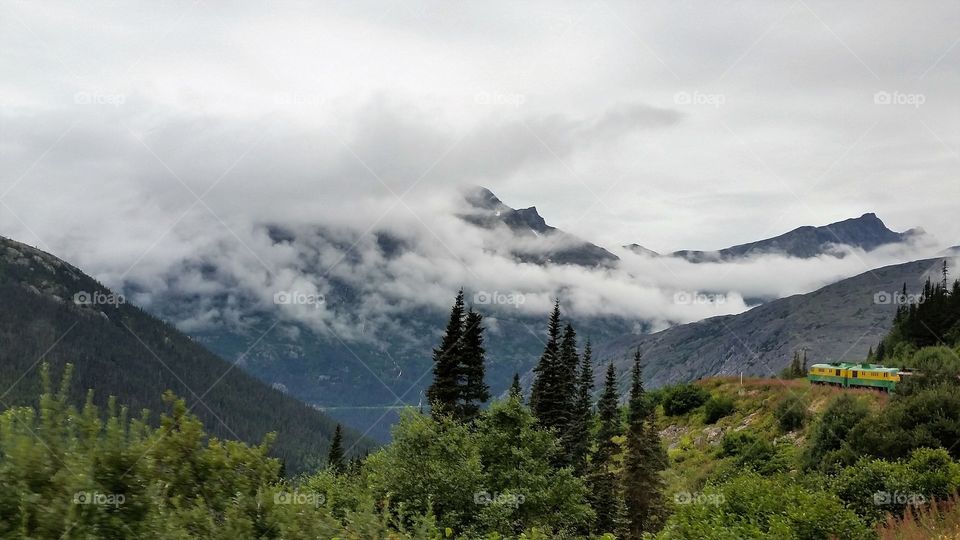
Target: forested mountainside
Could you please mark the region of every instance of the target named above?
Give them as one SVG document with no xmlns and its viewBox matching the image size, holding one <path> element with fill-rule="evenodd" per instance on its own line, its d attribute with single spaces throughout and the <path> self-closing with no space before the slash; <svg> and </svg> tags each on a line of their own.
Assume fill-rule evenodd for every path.
<svg viewBox="0 0 960 540">
<path fill-rule="evenodd" d="M 270 431 L 278 434 L 273 450 L 291 473 L 322 463 L 337 422 L 318 411 L 266 385 L 212 353 L 171 326 L 142 311 L 69 264 L 39 250 L 11 240 L 0 238 L 0 341 L 0 402 L 5 407 L 35 403 L 39 390 L 38 366 L 46 362 L 54 373 L 60 373 L 68 362 L 74 366 L 70 402 L 82 405 L 88 389 L 96 389 L 95 402 L 104 406 L 111 395 L 135 413 L 145 408 L 155 412 L 165 409 L 161 396 L 169 389 L 184 399 L 212 436 L 259 444 Z M 344 433 L 345 444 L 357 453 L 365 453 L 373 445 L 349 428 Z"/>
</svg>

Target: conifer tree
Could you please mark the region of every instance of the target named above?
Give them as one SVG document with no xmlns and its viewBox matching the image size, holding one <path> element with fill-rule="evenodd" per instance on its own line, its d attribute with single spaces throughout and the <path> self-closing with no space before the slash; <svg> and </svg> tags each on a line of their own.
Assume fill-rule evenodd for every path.
<svg viewBox="0 0 960 540">
<path fill-rule="evenodd" d="M 628 409 L 628 423 L 623 485 L 628 526 L 631 538 L 642 538 L 644 532 L 652 532 L 658 528 L 663 502 L 664 483 L 659 473 L 666 468 L 667 460 L 655 424 L 655 411 L 648 399 L 643 387 L 640 350 L 636 350 L 631 377 L 631 386 Z"/>
<path fill-rule="evenodd" d="M 573 444 L 571 451 L 571 462 L 576 473 L 581 476 L 586 473 L 587 458 L 591 444 L 590 431 L 593 415 L 592 393 L 593 389 L 592 348 L 588 338 L 585 346 L 579 369 L 573 420 L 571 424 L 570 433 L 576 436 L 572 439 Z"/>
<path fill-rule="evenodd" d="M 612 363 L 608 365 L 603 392 L 597 406 L 599 421 L 599 429 L 597 439 L 597 448 L 593 456 L 589 478 L 592 505 L 596 513 L 595 533 L 613 533 L 616 529 L 622 503 L 617 477 L 612 467 L 619 447 L 614 438 L 622 434 L 621 420 L 618 405 L 618 398 L 616 373 Z"/>
<path fill-rule="evenodd" d="M 464 296 L 462 288 L 457 294 L 441 344 L 433 353 L 433 381 L 427 392 L 427 397 L 433 413 L 456 414 L 460 395 L 459 386 L 460 364 L 463 351 L 464 316 Z"/>
<path fill-rule="evenodd" d="M 564 406 L 570 396 L 563 396 L 559 394 L 563 384 L 564 369 L 561 354 L 561 327 L 559 301 L 557 301 L 548 323 L 548 340 L 538 364 L 535 369 L 536 376 L 531 393 L 531 407 L 542 426 L 551 429 L 557 429 L 561 436 L 568 422 L 570 410 Z"/>
<path fill-rule="evenodd" d="M 522 402 L 523 397 L 522 390 L 519 373 L 515 373 L 509 391 L 509 397 L 517 399 Z"/>
<path fill-rule="evenodd" d="M 345 453 L 343 448 L 342 433 L 342 426 L 338 423 L 335 429 L 335 431 L 328 454 L 328 467 L 335 472 L 339 474 L 345 472 L 346 468 L 345 457 Z"/>
<path fill-rule="evenodd" d="M 577 350 L 576 333 L 572 325 L 567 323 L 564 329 L 560 347 L 560 363 L 557 370 L 557 395 L 555 401 L 555 406 L 557 410 L 555 426 L 560 436 L 563 450 L 558 457 L 558 465 L 565 465 L 572 464 L 576 453 L 576 449 L 583 437 L 583 432 L 577 428 L 577 413 L 576 408 L 578 377 L 578 371 L 580 360 Z"/>
<path fill-rule="evenodd" d="M 483 343 L 483 333 L 482 316 L 471 308 L 466 316 L 458 379 L 459 407 L 456 416 L 462 421 L 471 421 L 478 415 L 481 405 L 490 398 L 489 388 L 485 382 L 485 349 Z"/>
</svg>

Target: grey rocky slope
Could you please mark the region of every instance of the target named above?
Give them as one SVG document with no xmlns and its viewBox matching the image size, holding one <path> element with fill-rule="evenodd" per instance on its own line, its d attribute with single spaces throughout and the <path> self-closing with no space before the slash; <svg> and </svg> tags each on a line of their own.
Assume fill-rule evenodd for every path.
<svg viewBox="0 0 960 540">
<path fill-rule="evenodd" d="M 777 373 L 790 362 L 794 351 L 805 349 L 810 362 L 851 359 L 860 361 L 890 328 L 896 307 L 894 296 L 906 283 L 909 292 L 917 292 L 928 275 L 938 280 L 942 257 L 883 267 L 832 284 L 810 293 L 791 296 L 766 303 L 741 314 L 715 317 L 645 335 L 628 334 L 596 344 L 595 351 L 599 363 L 614 362 L 624 373 L 637 346 L 646 361 L 645 376 L 653 387 L 718 375 L 752 375 L 767 376 Z"/>
</svg>

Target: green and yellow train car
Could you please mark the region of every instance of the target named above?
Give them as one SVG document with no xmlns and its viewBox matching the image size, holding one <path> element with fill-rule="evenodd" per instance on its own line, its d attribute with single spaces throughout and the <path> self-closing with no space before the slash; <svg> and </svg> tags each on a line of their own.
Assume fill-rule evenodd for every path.
<svg viewBox="0 0 960 540">
<path fill-rule="evenodd" d="M 899 369 L 866 363 L 856 363 L 838 362 L 840 363 L 814 364 L 808 369 L 808 380 L 815 384 L 824 384 L 835 385 L 847 388 L 870 388 L 892 392 L 901 379 L 901 373 Z"/>
</svg>

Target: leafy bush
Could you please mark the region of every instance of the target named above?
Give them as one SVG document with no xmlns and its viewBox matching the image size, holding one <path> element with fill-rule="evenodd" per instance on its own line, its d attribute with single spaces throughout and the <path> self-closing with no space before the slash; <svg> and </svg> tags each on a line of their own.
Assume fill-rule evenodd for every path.
<svg viewBox="0 0 960 540">
<path fill-rule="evenodd" d="M 714 424 L 720 419 L 729 415 L 734 411 L 734 403 L 732 399 L 726 396 L 714 396 L 709 399 L 704 406 L 705 420 L 706 424 Z"/>
<path fill-rule="evenodd" d="M 677 416 L 685 414 L 704 404 L 710 397 L 709 392 L 693 384 L 681 384 L 666 388 L 663 393 L 662 404 L 666 415 L 673 416 Z"/>
<path fill-rule="evenodd" d="M 106 415 L 94 405 L 92 393 L 80 412 L 68 404 L 70 370 L 69 363 L 59 392 L 51 393 L 46 365 L 43 371 L 43 390 L 38 407 L 12 408 L 0 413 L 0 538 L 252 538 L 387 537 L 393 529 L 386 518 L 371 507 L 336 518 L 321 498 L 287 484 L 280 476 L 281 463 L 267 455 L 270 438 L 257 447 L 208 437 L 199 419 L 189 413 L 186 404 L 168 392 L 164 398 L 170 411 L 160 416 L 158 428 L 148 421 L 146 412 L 138 419 L 128 420 L 128 409 L 118 407 L 111 398 Z M 427 519 L 416 519 L 416 534 L 438 534 Z"/>
<path fill-rule="evenodd" d="M 787 470 L 787 462 L 772 443 L 760 437 L 749 429 L 737 432 L 728 432 L 721 441 L 719 456 L 731 458 L 740 470 L 746 469 L 766 474 Z"/>
<path fill-rule="evenodd" d="M 782 431 L 786 432 L 793 431 L 802 427 L 806 422 L 808 418 L 807 403 L 806 399 L 791 392 L 786 395 L 778 404 L 774 410 L 774 414 Z"/>
<path fill-rule="evenodd" d="M 551 433 L 540 429 L 530 411 L 515 398 L 491 404 L 473 428 L 444 418 L 436 419 L 409 409 L 402 413 L 400 422 L 394 429 L 392 443 L 366 460 L 364 471 L 376 500 L 387 500 L 390 508 L 406 521 L 433 511 L 441 528 L 447 528 L 471 538 L 494 532 L 509 536 L 531 527 L 557 533 L 584 528 L 593 521 L 593 511 L 587 503 L 587 491 L 582 481 L 574 476 L 569 468 L 557 469 L 551 465 L 560 450 L 558 439 Z"/>
<path fill-rule="evenodd" d="M 804 487 L 783 476 L 769 478 L 753 473 L 745 473 L 717 486 L 709 486 L 700 493 L 680 498 L 675 512 L 657 538 L 667 540 L 696 538 L 705 540 L 764 539 L 819 539 L 823 538 L 864 539 L 873 537 L 871 530 L 832 493 Z"/>
<path fill-rule="evenodd" d="M 954 463 L 945 449 L 918 449 L 912 453 L 909 459 L 895 462 L 867 458 L 863 458 L 854 465 L 843 469 L 836 480 L 835 491 L 848 506 L 869 521 L 880 521 L 888 512 L 900 516 L 907 506 L 924 504 L 935 500 L 947 500 L 960 484 L 960 465 Z"/>
<path fill-rule="evenodd" d="M 853 395 L 846 393 L 837 395 L 828 405 L 814 428 L 807 445 L 805 459 L 807 467 L 823 470 L 831 470 L 840 465 L 850 465 L 857 460 L 858 454 L 847 442 L 848 435 L 860 421 L 868 417 L 870 412 L 868 407 L 864 402 Z"/>
<path fill-rule="evenodd" d="M 847 436 L 847 446 L 857 454 L 893 460 L 905 458 L 914 450 L 920 448 L 947 448 L 955 459 L 960 458 L 960 445 L 955 444 L 960 438 L 960 394 L 954 389 L 943 386 L 918 391 L 914 394 L 895 397 L 882 413 L 870 416 L 857 424 Z"/>
</svg>

